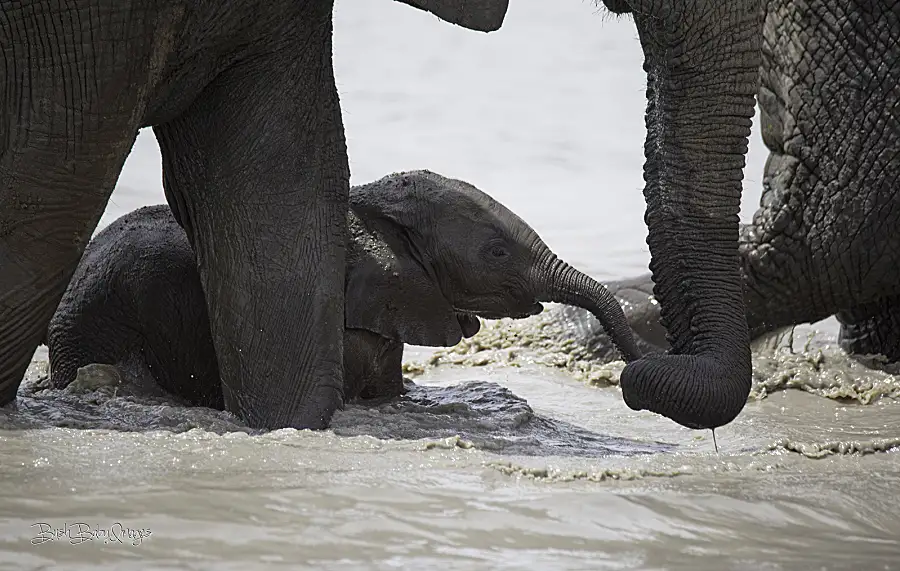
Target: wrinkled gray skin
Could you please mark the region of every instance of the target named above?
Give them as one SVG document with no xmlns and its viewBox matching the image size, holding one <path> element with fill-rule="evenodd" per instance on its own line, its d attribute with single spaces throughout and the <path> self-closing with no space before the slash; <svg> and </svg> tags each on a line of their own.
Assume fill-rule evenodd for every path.
<svg viewBox="0 0 900 571">
<path fill-rule="evenodd" d="M 877 2 L 772 0 L 766 4 L 759 99 L 763 140 L 770 153 L 765 169 L 761 202 L 751 224 L 741 225 L 740 260 L 747 320 L 752 337 L 790 325 L 814 322 L 835 314 L 841 324 L 840 343 L 846 351 L 860 355 L 883 355 L 893 362 L 900 361 L 900 156 L 900 1 Z M 653 285 L 650 274 L 609 285 L 625 305 L 631 324 L 648 349 L 666 348 L 665 332 L 659 322 L 659 305 L 651 302 Z M 592 340 L 602 349 L 602 338 Z"/>
<path fill-rule="evenodd" d="M 333 0 L 73 0 L 63 3 L 0 1 L 0 405 L 13 401 L 25 370 L 75 270 L 110 195 L 139 127 L 152 126 L 161 148 L 166 198 L 195 252 L 227 408 L 253 427 L 326 427 L 343 394 L 343 320 L 349 174 L 344 135 L 331 58 Z M 629 364 L 620 376 L 625 402 L 634 409 L 650 409 L 697 429 L 729 423 L 743 408 L 750 386 L 749 336 L 744 314 L 737 249 L 741 180 L 759 76 L 760 0 L 603 0 L 614 12 L 632 12 L 644 54 L 647 86 L 645 190 L 651 268 L 673 350 L 667 355 L 650 355 Z M 509 0 L 401 0 L 468 28 L 487 31 L 501 26 Z"/>
<path fill-rule="evenodd" d="M 525 317 L 542 311 L 541 300 L 566 303 L 589 309 L 609 333 L 628 362 L 641 357 L 620 306 L 606 288 L 558 259 L 529 225 L 498 202 L 468 183 L 425 171 L 394 174 L 350 190 L 345 301 L 344 368 L 344 400 L 397 396 L 403 392 L 401 364 L 404 343 L 431 346 L 451 346 L 479 331 L 479 318 Z M 224 402 L 202 287 L 189 242 L 167 205 L 145 207 L 121 217 L 93 238 L 48 328 L 52 383 L 61 389 L 76 379 L 79 368 L 98 363 L 124 367 L 126 376 L 135 364 L 165 389 L 198 405 L 223 408 Z"/>
</svg>

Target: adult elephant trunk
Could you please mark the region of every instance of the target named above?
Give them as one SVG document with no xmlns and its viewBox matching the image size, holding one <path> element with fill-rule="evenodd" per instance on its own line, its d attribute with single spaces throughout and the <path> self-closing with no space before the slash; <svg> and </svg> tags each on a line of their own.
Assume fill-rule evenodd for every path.
<svg viewBox="0 0 900 571">
<path fill-rule="evenodd" d="M 645 57 L 644 68 L 648 77 L 644 180 L 649 244 L 655 295 L 661 306 L 661 321 L 667 329 L 671 352 L 647 356 L 626 366 L 620 380 L 626 404 L 634 410 L 649 409 L 690 428 L 712 428 L 729 423 L 742 411 L 751 387 L 751 368 L 748 330 L 745 318 L 738 258 L 738 231 L 741 184 L 757 89 L 761 39 L 760 0 L 626 0 L 633 12 Z"/>
<path fill-rule="evenodd" d="M 576 306 L 590 311 L 598 320 L 626 362 L 630 363 L 640 358 L 642 354 L 638 348 L 631 329 L 617 300 L 605 286 L 572 267 L 552 254 L 548 254 L 547 261 L 541 264 L 535 280 L 538 302 L 553 302 Z"/>
</svg>

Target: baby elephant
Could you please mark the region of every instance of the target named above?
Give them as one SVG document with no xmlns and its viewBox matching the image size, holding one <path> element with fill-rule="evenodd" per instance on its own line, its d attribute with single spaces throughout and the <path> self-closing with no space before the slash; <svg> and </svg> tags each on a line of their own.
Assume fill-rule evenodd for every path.
<svg viewBox="0 0 900 571">
<path fill-rule="evenodd" d="M 542 312 L 541 300 L 571 304 L 592 311 L 628 362 L 641 356 L 618 302 L 604 286 L 558 259 L 530 226 L 498 202 L 468 183 L 423 170 L 394 174 L 350 190 L 345 290 L 344 401 L 360 398 L 389 397 L 403 393 L 401 362 L 404 343 L 428 346 L 451 346 L 479 332 L 479 319 L 521 318 Z M 138 364 L 163 388 L 201 406 L 225 407 L 204 295 L 191 244 L 166 205 L 143 207 L 116 220 L 90 242 L 47 331 L 53 385 L 62 388 L 76 379 L 79 368 L 91 364 Z M 253 307 L 230 308 L 237 317 Z"/>
</svg>

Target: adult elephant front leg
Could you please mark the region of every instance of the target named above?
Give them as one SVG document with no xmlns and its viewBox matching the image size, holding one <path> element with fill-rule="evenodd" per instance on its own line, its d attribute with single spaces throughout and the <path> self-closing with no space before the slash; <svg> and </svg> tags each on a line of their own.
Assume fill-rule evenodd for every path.
<svg viewBox="0 0 900 571">
<path fill-rule="evenodd" d="M 226 407 L 254 427 L 325 428 L 342 400 L 342 356 L 346 217 L 349 171 L 338 99 L 331 62 L 331 16 L 330 8 L 309 24 L 300 42 L 237 64 L 221 74 L 180 118 L 155 129 L 163 156 L 164 184 L 168 200 L 193 245 L 209 311 L 210 325 L 219 364 Z"/>
<path fill-rule="evenodd" d="M 88 8 L 82 3 L 12 2 L 0 1 L 0 406 L 13 401 L 30 360 L 98 222 L 137 133 L 148 99 L 162 71 L 157 62 L 166 60 L 181 13 L 178 9 L 150 11 L 134 9 L 128 1 L 99 3 Z"/>
<path fill-rule="evenodd" d="M 644 54 L 648 80 L 644 177 L 648 236 L 655 295 L 661 306 L 661 321 L 666 328 L 671 349 L 668 355 L 650 355 L 628 365 L 620 377 L 624 398 L 629 407 L 654 411 L 692 428 L 716 427 L 732 421 L 743 408 L 750 389 L 751 373 L 748 329 L 745 318 L 738 258 L 738 218 L 742 177 L 757 89 L 761 35 L 760 0 L 625 0 L 634 14 Z M 621 1 L 611 7 L 621 9 Z"/>
<path fill-rule="evenodd" d="M 123 117 L 110 113 L 100 131 L 113 142 L 105 153 L 99 153 L 78 136 L 69 141 L 64 133 L 58 132 L 39 143 L 22 137 L 13 148 L 0 149 L 0 405 L 6 405 L 15 399 L 20 383 L 37 347 L 45 337 L 47 326 L 66 288 L 86 246 L 102 214 L 137 132 L 137 120 L 132 120 L 129 113 Z M 0 139 L 6 139 L 10 125 L 4 117 L 0 130 Z M 67 158 L 66 146 L 74 142 L 75 152 Z"/>
</svg>

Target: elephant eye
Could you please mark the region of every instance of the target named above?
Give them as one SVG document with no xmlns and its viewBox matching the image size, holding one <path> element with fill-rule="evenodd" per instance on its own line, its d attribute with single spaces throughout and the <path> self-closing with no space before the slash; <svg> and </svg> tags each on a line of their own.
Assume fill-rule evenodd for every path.
<svg viewBox="0 0 900 571">
<path fill-rule="evenodd" d="M 509 252 L 503 246 L 495 245 L 490 248 L 490 253 L 493 257 L 498 258 L 504 258 L 508 256 Z"/>
</svg>

